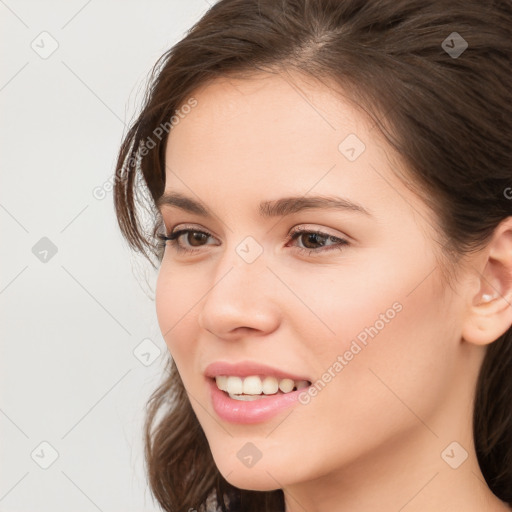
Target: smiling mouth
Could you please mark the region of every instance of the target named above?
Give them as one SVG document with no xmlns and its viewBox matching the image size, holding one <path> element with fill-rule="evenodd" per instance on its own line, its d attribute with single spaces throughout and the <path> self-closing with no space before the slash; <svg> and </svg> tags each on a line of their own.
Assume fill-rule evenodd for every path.
<svg viewBox="0 0 512 512">
<path fill-rule="evenodd" d="M 218 389 L 226 393 L 232 399 L 244 401 L 249 401 L 262 399 L 268 396 L 272 396 L 286 394 L 309 387 L 312 384 L 306 380 L 294 380 L 287 378 L 279 379 L 273 376 L 253 375 L 245 377 L 223 375 L 219 375 L 214 378 Z"/>
</svg>

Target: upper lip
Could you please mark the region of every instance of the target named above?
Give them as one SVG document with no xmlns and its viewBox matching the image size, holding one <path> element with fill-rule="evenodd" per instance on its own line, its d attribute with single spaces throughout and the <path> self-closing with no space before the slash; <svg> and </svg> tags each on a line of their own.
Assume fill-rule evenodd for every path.
<svg viewBox="0 0 512 512">
<path fill-rule="evenodd" d="M 204 375 L 211 378 L 222 375 L 227 376 L 232 376 L 245 377 L 255 375 L 273 376 L 279 379 L 289 378 L 295 381 L 306 380 L 312 382 L 307 377 L 301 376 L 279 369 L 253 361 L 244 361 L 237 363 L 232 363 L 219 361 L 208 365 L 205 370 Z"/>
</svg>

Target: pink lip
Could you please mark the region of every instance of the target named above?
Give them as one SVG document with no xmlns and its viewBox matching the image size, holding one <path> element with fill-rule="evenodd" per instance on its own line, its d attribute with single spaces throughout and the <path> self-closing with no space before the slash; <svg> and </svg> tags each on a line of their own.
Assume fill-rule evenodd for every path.
<svg viewBox="0 0 512 512">
<path fill-rule="evenodd" d="M 223 375 L 245 377 L 254 375 L 269 376 L 273 376 L 279 379 L 289 378 L 296 381 L 303 380 L 307 380 L 311 383 L 311 379 L 303 376 L 298 376 L 269 366 L 249 361 L 245 361 L 235 364 L 220 361 L 208 365 L 204 372 L 205 376 L 212 378 Z"/>
<path fill-rule="evenodd" d="M 299 394 L 305 390 L 303 389 L 284 394 L 269 395 L 253 401 L 242 401 L 230 398 L 227 393 L 218 389 L 215 380 L 211 378 L 207 378 L 207 383 L 210 387 L 211 398 L 214 410 L 219 417 L 224 420 L 232 423 L 245 424 L 264 422 L 287 408 L 297 403 Z"/>
<path fill-rule="evenodd" d="M 241 378 L 258 374 L 260 377 L 271 376 L 281 379 L 287 378 L 296 381 L 307 380 L 311 383 L 310 379 L 255 362 L 245 361 L 235 364 L 220 361 L 208 365 L 204 373 L 207 378 L 207 383 L 210 387 L 210 392 L 213 408 L 219 417 L 224 420 L 233 423 L 246 424 L 262 422 L 267 420 L 287 408 L 298 402 L 299 395 L 306 388 L 284 394 L 264 395 L 260 399 L 249 401 L 243 401 L 230 398 L 228 394 L 217 387 L 215 380 L 215 376 L 237 376 Z"/>
</svg>

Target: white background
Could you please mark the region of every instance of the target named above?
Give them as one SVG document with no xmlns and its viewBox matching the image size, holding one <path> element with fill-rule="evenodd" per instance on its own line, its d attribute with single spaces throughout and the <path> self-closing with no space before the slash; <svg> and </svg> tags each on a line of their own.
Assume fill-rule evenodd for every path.
<svg viewBox="0 0 512 512">
<path fill-rule="evenodd" d="M 157 271 L 129 250 L 117 227 L 110 188 L 119 144 L 141 101 L 148 73 L 159 56 L 181 38 L 209 7 L 207 0 L 92 0 L 44 1 L 0 0 L 0 33 L 2 53 L 0 68 L 0 337 L 0 512 L 39 512 L 119 512 L 160 510 L 149 494 L 143 463 L 142 425 L 146 400 L 161 380 L 167 354 L 155 314 L 154 287 Z M 159 355 L 148 367 L 133 354 L 144 339 L 143 349 Z M 45 236 L 58 250 L 53 256 L 40 241 Z M 41 466 L 51 462 L 54 449 L 59 457 L 45 470 Z M 93 191 L 104 190 L 104 199 L 94 198 Z M 57 45 L 51 56 L 43 55 Z"/>
</svg>

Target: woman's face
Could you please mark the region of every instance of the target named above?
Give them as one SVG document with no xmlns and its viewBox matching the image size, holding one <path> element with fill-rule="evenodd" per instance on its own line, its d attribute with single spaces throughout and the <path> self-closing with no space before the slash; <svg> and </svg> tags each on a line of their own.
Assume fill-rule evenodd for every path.
<svg viewBox="0 0 512 512">
<path fill-rule="evenodd" d="M 241 488 L 270 490 L 312 480 L 363 462 L 369 456 L 389 461 L 411 456 L 411 448 L 438 456 L 452 440 L 447 415 L 457 414 L 451 406 L 468 398 L 461 354 L 468 348 L 460 341 L 463 298 L 444 285 L 436 258 L 436 225 L 426 205 L 400 182 L 390 166 L 391 151 L 369 120 L 329 89 L 297 79 L 291 82 L 278 75 L 263 75 L 245 80 L 219 79 L 193 93 L 198 103 L 172 128 L 166 150 L 166 194 L 179 194 L 202 205 L 209 215 L 174 204 L 161 205 L 167 234 L 183 229 L 192 230 L 174 241 L 193 252 L 179 251 L 168 241 L 157 281 L 156 304 L 159 324 L 221 473 L 230 483 Z M 253 400 L 239 400 L 218 389 L 212 376 L 232 376 L 219 382 L 235 395 L 243 391 L 243 376 L 261 376 L 247 380 L 246 391 L 271 393 Z M 274 396 L 276 382 L 288 390 L 286 376 L 312 384 L 292 382 L 300 391 Z M 336 207 L 313 202 L 317 196 L 341 200 Z M 298 199 L 285 204 L 280 201 L 293 197 Z M 293 236 L 298 228 L 307 232 Z"/>
</svg>

